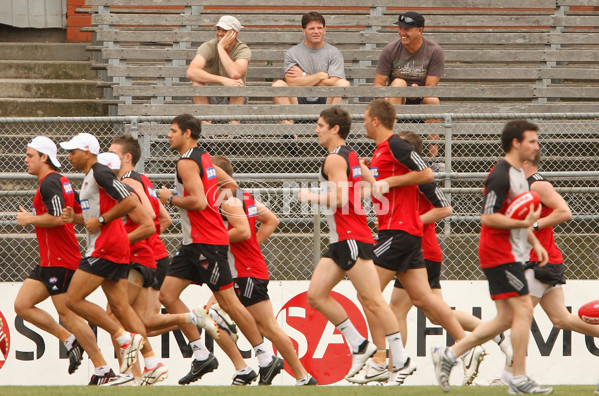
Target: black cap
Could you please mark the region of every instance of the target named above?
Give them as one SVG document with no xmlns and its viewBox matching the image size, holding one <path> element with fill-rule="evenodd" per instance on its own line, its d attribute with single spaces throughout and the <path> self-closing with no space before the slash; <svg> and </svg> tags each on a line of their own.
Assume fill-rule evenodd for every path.
<svg viewBox="0 0 599 396">
<path fill-rule="evenodd" d="M 423 16 L 416 12 L 411 11 L 403 13 L 399 16 L 397 21 L 393 23 L 398 26 L 407 28 L 416 27 L 424 27 L 425 23 L 425 20 Z"/>
</svg>

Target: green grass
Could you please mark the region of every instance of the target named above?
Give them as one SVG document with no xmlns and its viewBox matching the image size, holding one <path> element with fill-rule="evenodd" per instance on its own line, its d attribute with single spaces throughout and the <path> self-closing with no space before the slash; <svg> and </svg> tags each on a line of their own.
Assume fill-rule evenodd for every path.
<svg viewBox="0 0 599 396">
<path fill-rule="evenodd" d="M 215 396 L 302 396 L 306 395 L 323 396 L 371 396 L 402 395 L 415 396 L 446 395 L 438 387 L 426 386 L 379 387 L 367 386 L 329 386 L 305 388 L 285 386 L 259 387 L 255 386 L 245 387 L 217 386 L 189 386 L 185 387 L 169 386 L 158 386 L 149 388 L 131 387 L 126 386 L 120 387 L 42 386 L 31 387 L 23 386 L 0 386 L 0 395 L 5 396 L 64 396 L 83 396 L 108 395 L 131 396 L 139 395 L 150 396 L 185 396 L 190 395 L 197 396 L 199 392 Z M 448 395 L 478 395 L 491 396 L 507 394 L 507 386 L 474 386 L 472 387 L 454 387 Z M 578 385 L 574 386 L 554 386 L 554 394 L 568 396 L 593 395 L 594 386 L 586 385 Z"/>
</svg>

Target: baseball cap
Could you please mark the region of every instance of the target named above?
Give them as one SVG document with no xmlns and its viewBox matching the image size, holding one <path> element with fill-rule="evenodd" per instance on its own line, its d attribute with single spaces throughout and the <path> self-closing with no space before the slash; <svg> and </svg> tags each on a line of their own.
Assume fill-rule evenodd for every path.
<svg viewBox="0 0 599 396">
<path fill-rule="evenodd" d="M 229 15 L 226 15 L 221 17 L 215 26 L 216 27 L 220 27 L 225 30 L 234 30 L 238 32 L 239 32 L 242 27 L 243 29 L 243 27 L 239 21 L 234 17 Z"/>
<path fill-rule="evenodd" d="M 57 148 L 54 142 L 50 139 L 42 136 L 38 136 L 31 141 L 27 146 L 32 148 L 40 153 L 48 155 L 53 165 L 57 167 L 62 167 L 57 159 Z"/>
<path fill-rule="evenodd" d="M 79 150 L 88 151 L 92 154 L 98 155 L 100 150 L 99 143 L 97 139 L 92 135 L 88 133 L 79 133 L 73 137 L 67 142 L 61 142 L 60 145 L 63 149 L 68 150 L 81 149 Z"/>
<path fill-rule="evenodd" d="M 120 159 L 117 154 L 110 152 L 105 152 L 98 155 L 97 159 L 99 163 L 107 166 L 112 170 L 119 170 L 121 165 L 121 163 Z"/>
<path fill-rule="evenodd" d="M 393 23 L 398 26 L 407 28 L 416 27 L 425 27 L 425 18 L 420 14 L 416 12 L 410 11 L 404 13 L 399 16 L 397 21 Z"/>
</svg>

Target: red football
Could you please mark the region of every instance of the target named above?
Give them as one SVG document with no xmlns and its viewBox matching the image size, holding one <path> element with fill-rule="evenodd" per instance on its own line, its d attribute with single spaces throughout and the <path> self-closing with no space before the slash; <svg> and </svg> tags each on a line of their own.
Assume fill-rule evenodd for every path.
<svg viewBox="0 0 599 396">
<path fill-rule="evenodd" d="M 578 313 L 579 317 L 585 322 L 591 324 L 599 324 L 599 300 L 595 300 L 585 304 L 579 308 Z"/>
<path fill-rule="evenodd" d="M 518 195 L 512 199 L 508 206 L 506 210 L 505 215 L 511 218 L 521 220 L 525 218 L 529 212 L 530 206 L 533 203 L 535 210 L 538 209 L 538 205 L 540 205 L 540 198 L 539 194 L 534 191 L 528 191 Z"/>
</svg>

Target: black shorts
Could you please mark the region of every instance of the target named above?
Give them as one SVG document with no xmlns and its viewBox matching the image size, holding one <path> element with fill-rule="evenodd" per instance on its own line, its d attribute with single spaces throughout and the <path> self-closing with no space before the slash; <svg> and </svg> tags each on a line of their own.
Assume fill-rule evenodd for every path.
<svg viewBox="0 0 599 396">
<path fill-rule="evenodd" d="M 378 240 L 374 248 L 374 264 L 383 268 L 397 272 L 405 272 L 410 269 L 425 268 L 425 264 L 421 248 L 421 237 L 415 236 L 400 230 L 381 230 L 378 235 Z"/>
<path fill-rule="evenodd" d="M 553 286 L 566 283 L 565 272 L 565 267 L 563 263 L 557 264 L 548 263 L 542 267 L 538 266 L 539 262 L 534 262 L 528 261 L 526 264 L 526 268 L 534 269 L 534 274 L 536 279 L 545 284 Z"/>
<path fill-rule="evenodd" d="M 137 286 L 145 288 L 149 287 L 153 284 L 156 270 L 142 265 L 137 263 L 132 262 L 130 266 L 130 270 L 135 270 L 139 272 L 143 277 L 143 281 L 141 285 L 135 285 Z"/>
<path fill-rule="evenodd" d="M 440 262 L 432 261 L 425 259 L 424 260 L 426 267 L 429 285 L 430 285 L 431 289 L 441 289 L 440 280 L 441 271 L 441 267 L 442 263 Z M 396 277 L 394 287 L 403 289 L 404 288 L 400 281 Z"/>
<path fill-rule="evenodd" d="M 152 288 L 156 290 L 160 290 L 170 264 L 170 257 L 168 256 L 163 258 L 156 261 L 157 268 L 154 274 L 154 280 L 152 284 Z"/>
<path fill-rule="evenodd" d="M 244 306 L 247 307 L 263 301 L 269 300 L 268 287 L 269 280 L 249 277 L 234 278 L 234 285 L 235 291 L 239 299 Z"/>
<path fill-rule="evenodd" d="M 524 273 L 526 266 L 520 262 L 514 262 L 500 265 L 495 267 L 482 269 L 488 281 L 490 293 L 493 300 L 505 299 L 529 294 L 528 285 Z"/>
<path fill-rule="evenodd" d="M 28 278 L 39 281 L 45 285 L 50 295 L 56 295 L 65 293 L 68 288 L 75 270 L 68 269 L 63 267 L 42 267 L 38 264 L 31 272 Z"/>
<path fill-rule="evenodd" d="M 297 97 L 298 103 L 299 104 L 326 104 L 327 97 L 320 97 L 315 100 L 309 100 L 308 98 L 304 97 Z"/>
<path fill-rule="evenodd" d="M 130 266 L 127 264 L 119 264 L 102 258 L 90 257 L 86 257 L 82 259 L 78 269 L 91 274 L 99 276 L 112 281 L 117 282 L 123 279 L 127 279 L 128 277 Z"/>
<path fill-rule="evenodd" d="M 421 96 L 420 98 L 416 98 L 412 99 L 408 98 L 405 99 L 405 105 L 417 105 L 421 104 L 421 103 L 423 99 Z"/>
<path fill-rule="evenodd" d="M 373 257 L 373 245 L 370 243 L 366 243 L 354 240 L 346 240 L 329 244 L 329 249 L 322 254 L 322 257 L 326 257 L 332 259 L 342 270 L 347 271 L 351 269 L 355 264 L 358 258 L 366 260 L 371 260 Z"/>
<path fill-rule="evenodd" d="M 228 261 L 228 245 L 214 245 L 195 243 L 187 245 L 182 245 L 172 261 L 166 275 L 188 280 L 199 285 L 206 284 L 213 291 L 219 291 L 233 286 L 233 282 L 231 272 Z"/>
</svg>

